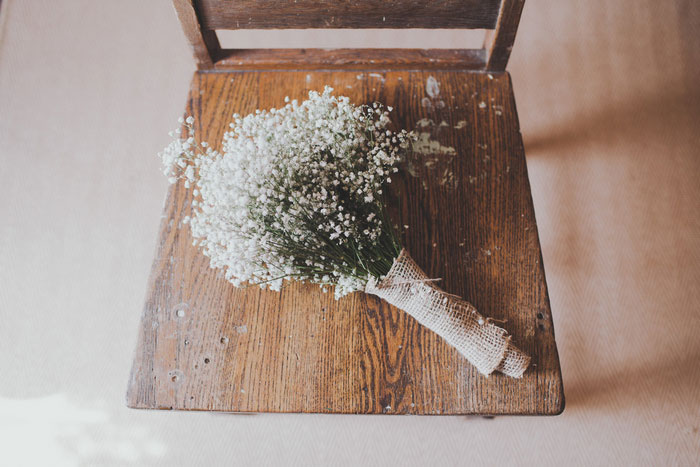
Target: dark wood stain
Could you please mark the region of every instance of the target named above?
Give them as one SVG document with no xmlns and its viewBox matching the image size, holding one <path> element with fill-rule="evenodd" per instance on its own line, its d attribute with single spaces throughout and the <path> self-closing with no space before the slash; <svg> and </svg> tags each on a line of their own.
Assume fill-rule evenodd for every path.
<svg viewBox="0 0 700 467">
<path fill-rule="evenodd" d="M 525 0 L 504 0 L 499 14 L 496 28 L 487 32 L 484 46 L 487 51 L 487 61 L 485 65 L 485 69 L 496 71 L 504 71 L 508 62 L 514 42 Z"/>
<path fill-rule="evenodd" d="M 353 0 L 349 1 L 325 0 L 266 1 L 254 0 L 195 0 L 195 4 L 203 25 L 208 29 L 295 29 L 318 28 L 461 28 L 480 29 L 493 28 L 496 23 L 500 4 L 500 0 L 445 0 L 435 1 L 413 0 Z"/>
</svg>

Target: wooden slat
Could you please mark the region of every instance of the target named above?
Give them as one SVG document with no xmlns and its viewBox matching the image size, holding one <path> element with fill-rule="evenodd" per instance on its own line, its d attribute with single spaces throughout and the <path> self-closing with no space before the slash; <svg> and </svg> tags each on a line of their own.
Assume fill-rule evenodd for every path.
<svg viewBox="0 0 700 467">
<path fill-rule="evenodd" d="M 212 55 L 220 52 L 220 45 L 215 32 L 210 30 L 202 30 L 195 10 L 193 6 L 192 0 L 173 0 L 173 5 L 186 37 L 192 48 L 192 51 L 199 69 L 209 69 L 213 67 Z"/>
<path fill-rule="evenodd" d="M 388 199 L 391 217 L 403 227 L 402 241 L 429 276 L 442 278 L 441 287 L 470 301 L 485 315 L 504 321 L 516 344 L 533 357 L 533 365 L 520 380 L 497 374 L 485 379 L 458 352 L 406 314 L 373 296 L 356 293 L 337 301 L 316 286 L 291 282 L 280 293 L 253 288 L 237 289 L 223 279 L 221 272 L 209 269 L 206 257 L 195 247 L 183 217 L 191 214 L 192 190 L 178 184 L 171 187 L 166 203 L 127 395 L 129 407 L 247 412 L 395 413 L 426 414 L 559 414 L 564 406 L 562 382 L 529 183 L 512 90 L 508 74 L 445 72 L 241 72 L 195 73 L 186 112 L 195 117 L 197 134 L 217 147 L 234 111 L 244 115 L 257 109 L 283 106 L 284 96 L 299 99 L 327 84 L 357 103 L 381 101 L 395 108 L 391 118 L 397 128 L 417 129 L 423 150 L 410 156 L 392 184 Z"/>
<path fill-rule="evenodd" d="M 196 5 L 205 29 L 259 29 L 322 28 L 450 28 L 489 29 L 495 26 L 500 4 L 500 0 L 438 0 L 434 1 L 404 0 L 352 0 L 348 1 L 326 0 L 296 0 L 292 1 L 246 0 L 197 0 Z"/>
<path fill-rule="evenodd" d="M 487 60 L 485 68 L 491 71 L 504 71 L 511 53 L 517 31 L 525 0 L 504 0 L 499 13 L 496 30 L 487 31 L 484 45 L 487 51 Z"/>
<path fill-rule="evenodd" d="M 216 57 L 215 68 L 232 68 L 240 70 L 289 69 L 409 69 L 482 69 L 485 64 L 485 51 L 481 49 L 224 49 Z"/>
</svg>

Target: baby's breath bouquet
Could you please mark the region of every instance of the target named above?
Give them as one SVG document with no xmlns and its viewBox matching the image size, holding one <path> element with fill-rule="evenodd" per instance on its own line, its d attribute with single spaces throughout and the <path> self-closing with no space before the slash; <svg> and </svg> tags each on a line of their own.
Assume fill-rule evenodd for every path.
<svg viewBox="0 0 700 467">
<path fill-rule="evenodd" d="M 195 139 L 192 116 L 182 121 L 186 135 L 176 129 L 172 143 L 161 153 L 166 175 L 172 183 L 182 178 L 186 187 L 193 187 L 193 215 L 188 220 L 192 234 L 213 267 L 223 269 L 226 278 L 236 286 L 257 285 L 279 291 L 285 278 L 316 283 L 325 289 L 333 287 L 336 299 L 358 290 L 374 294 L 409 313 L 422 324 L 438 333 L 463 354 L 485 375 L 496 370 L 520 378 L 530 360 L 511 344 L 506 332 L 481 316 L 472 305 L 439 289 L 415 263 L 403 248 L 387 217 L 383 192 L 412 141 L 414 134 L 403 131 L 394 132 L 388 129 L 390 108 L 379 104 L 356 106 L 346 97 L 333 97 L 331 88 L 326 87 L 323 93 L 309 92 L 309 99 L 302 102 L 286 99 L 283 108 L 256 112 L 246 116 L 234 115 L 220 152 Z"/>
</svg>

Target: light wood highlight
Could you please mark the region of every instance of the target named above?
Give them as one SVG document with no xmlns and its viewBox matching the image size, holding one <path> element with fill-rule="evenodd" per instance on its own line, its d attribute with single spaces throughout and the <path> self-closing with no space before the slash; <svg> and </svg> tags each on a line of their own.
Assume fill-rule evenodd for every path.
<svg viewBox="0 0 700 467">
<path fill-rule="evenodd" d="M 337 69 L 384 70 L 451 69 L 480 68 L 485 65 L 486 57 L 484 49 L 329 49 L 226 49 L 217 54 L 214 65 L 216 69 L 259 70 Z"/>
</svg>

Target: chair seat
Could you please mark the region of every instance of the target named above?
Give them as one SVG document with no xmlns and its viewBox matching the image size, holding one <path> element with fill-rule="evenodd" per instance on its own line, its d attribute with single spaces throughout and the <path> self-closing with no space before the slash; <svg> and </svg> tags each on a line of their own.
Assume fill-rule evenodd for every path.
<svg viewBox="0 0 700 467">
<path fill-rule="evenodd" d="M 361 71 L 195 72 L 186 113 L 195 117 L 198 137 L 217 146 L 233 115 L 284 105 L 284 96 L 303 100 L 310 90 L 322 90 L 326 83 L 355 103 L 382 102 L 394 108 L 391 117 L 395 128 L 414 129 L 420 137 L 388 192 L 390 214 L 402 231 L 403 244 L 428 275 L 442 279 L 440 287 L 471 302 L 485 315 L 504 322 L 516 345 L 531 356 L 533 364 L 521 380 L 495 373 L 486 379 L 447 343 L 406 314 L 373 296 L 357 292 L 338 301 L 315 285 L 288 282 L 280 293 L 253 288 L 235 289 L 192 244 L 189 228 L 181 222 L 191 211 L 192 190 L 179 183 L 172 186 L 167 197 L 127 395 L 129 407 L 242 412 L 465 414 L 559 414 L 565 407 L 561 375 L 524 153 L 509 74 L 460 71 L 395 71 L 380 73 Z"/>
</svg>

